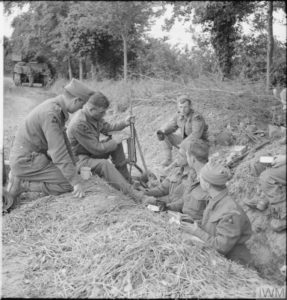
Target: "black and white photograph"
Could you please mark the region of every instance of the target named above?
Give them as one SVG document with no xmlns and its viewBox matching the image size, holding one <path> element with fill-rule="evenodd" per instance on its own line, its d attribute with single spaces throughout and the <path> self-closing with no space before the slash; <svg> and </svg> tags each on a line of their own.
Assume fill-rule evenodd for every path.
<svg viewBox="0 0 287 300">
<path fill-rule="evenodd" d="M 286 299 L 286 24 L 286 1 L 0 1 L 0 54 L 1 134 L 0 138 L 2 189 L 0 298 L 109 299 Z"/>
</svg>

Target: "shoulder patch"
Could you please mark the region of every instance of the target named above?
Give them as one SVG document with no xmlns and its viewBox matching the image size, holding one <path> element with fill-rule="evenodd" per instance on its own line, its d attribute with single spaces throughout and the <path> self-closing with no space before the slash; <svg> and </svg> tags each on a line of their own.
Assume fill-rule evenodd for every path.
<svg viewBox="0 0 287 300">
<path fill-rule="evenodd" d="M 56 116 L 53 116 L 51 120 L 52 123 L 59 123 L 59 122 Z"/>
<path fill-rule="evenodd" d="M 201 120 L 204 118 L 199 114 L 195 114 L 194 117 L 195 120 Z"/>
</svg>

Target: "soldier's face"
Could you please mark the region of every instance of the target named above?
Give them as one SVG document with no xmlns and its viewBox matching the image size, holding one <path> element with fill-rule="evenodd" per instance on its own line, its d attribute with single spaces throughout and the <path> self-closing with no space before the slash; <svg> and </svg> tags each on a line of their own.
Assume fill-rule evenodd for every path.
<svg viewBox="0 0 287 300">
<path fill-rule="evenodd" d="M 204 180 L 201 175 L 199 175 L 200 185 L 203 191 L 207 192 L 209 189 L 209 183 Z"/>
<path fill-rule="evenodd" d="M 187 116 L 191 110 L 191 104 L 187 101 L 183 103 L 178 103 L 178 110 L 179 114 L 184 115 L 182 116 Z"/>
<path fill-rule="evenodd" d="M 189 167 L 193 167 L 195 162 L 195 157 L 194 156 L 189 154 L 187 150 L 186 152 L 186 156 L 187 162 L 189 166 Z"/>
<path fill-rule="evenodd" d="M 107 110 L 107 108 L 99 107 L 101 106 L 96 106 L 88 104 L 87 105 L 87 109 L 89 114 L 93 119 L 98 120 L 102 119 L 104 116 Z"/>
<path fill-rule="evenodd" d="M 71 108 L 70 111 L 72 113 L 73 113 L 80 109 L 84 106 L 85 102 L 85 101 L 80 98 L 75 98 L 72 103 L 73 103 Z"/>
</svg>

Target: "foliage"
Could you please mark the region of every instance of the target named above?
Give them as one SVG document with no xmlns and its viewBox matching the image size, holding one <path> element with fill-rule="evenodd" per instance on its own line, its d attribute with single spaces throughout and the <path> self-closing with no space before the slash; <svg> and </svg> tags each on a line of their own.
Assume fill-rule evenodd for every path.
<svg viewBox="0 0 287 300">
<path fill-rule="evenodd" d="M 210 31 L 211 35 L 211 42 L 214 48 L 215 52 L 223 77 L 229 77 L 231 72 L 232 64 L 232 59 L 235 53 L 235 43 L 239 38 L 240 28 L 236 25 L 238 21 L 242 21 L 243 17 L 251 13 L 254 8 L 254 2 L 238 1 L 225 1 L 215 2 L 207 1 L 199 5 L 195 6 L 195 15 L 194 22 L 204 24 L 204 31 Z"/>
<path fill-rule="evenodd" d="M 254 81 L 265 77 L 266 73 L 266 63 L 265 61 L 267 53 L 266 45 L 267 43 L 267 34 L 261 34 L 256 37 L 253 35 L 243 35 L 236 45 L 236 55 L 234 61 L 234 75 L 242 78 L 249 79 Z M 286 43 L 285 45 L 275 39 L 274 57 L 276 57 L 273 63 L 273 66 L 271 71 L 272 85 L 284 85 L 286 81 Z"/>
</svg>

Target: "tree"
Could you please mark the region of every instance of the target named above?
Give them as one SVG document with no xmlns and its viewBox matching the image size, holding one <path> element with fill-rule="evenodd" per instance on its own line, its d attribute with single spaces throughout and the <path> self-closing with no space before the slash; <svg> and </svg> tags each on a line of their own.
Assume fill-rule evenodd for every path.
<svg viewBox="0 0 287 300">
<path fill-rule="evenodd" d="M 86 24 L 89 24 L 89 28 L 97 28 L 110 34 L 115 38 L 121 38 L 123 45 L 124 67 L 124 80 L 127 81 L 128 65 L 127 57 L 129 42 L 133 37 L 142 35 L 144 31 L 148 29 L 151 23 L 151 17 L 156 14 L 153 10 L 154 3 L 150 2 L 129 1 L 118 1 L 110 2 L 102 1 L 91 3 L 89 13 L 86 18 Z"/>
<path fill-rule="evenodd" d="M 273 30 L 273 3 L 274 2 L 270 1 L 268 3 L 268 13 L 267 11 L 268 19 L 268 37 L 267 56 L 267 61 L 266 80 L 266 91 L 268 92 L 270 88 L 270 75 L 272 66 L 273 56 L 274 45 Z"/>
</svg>

